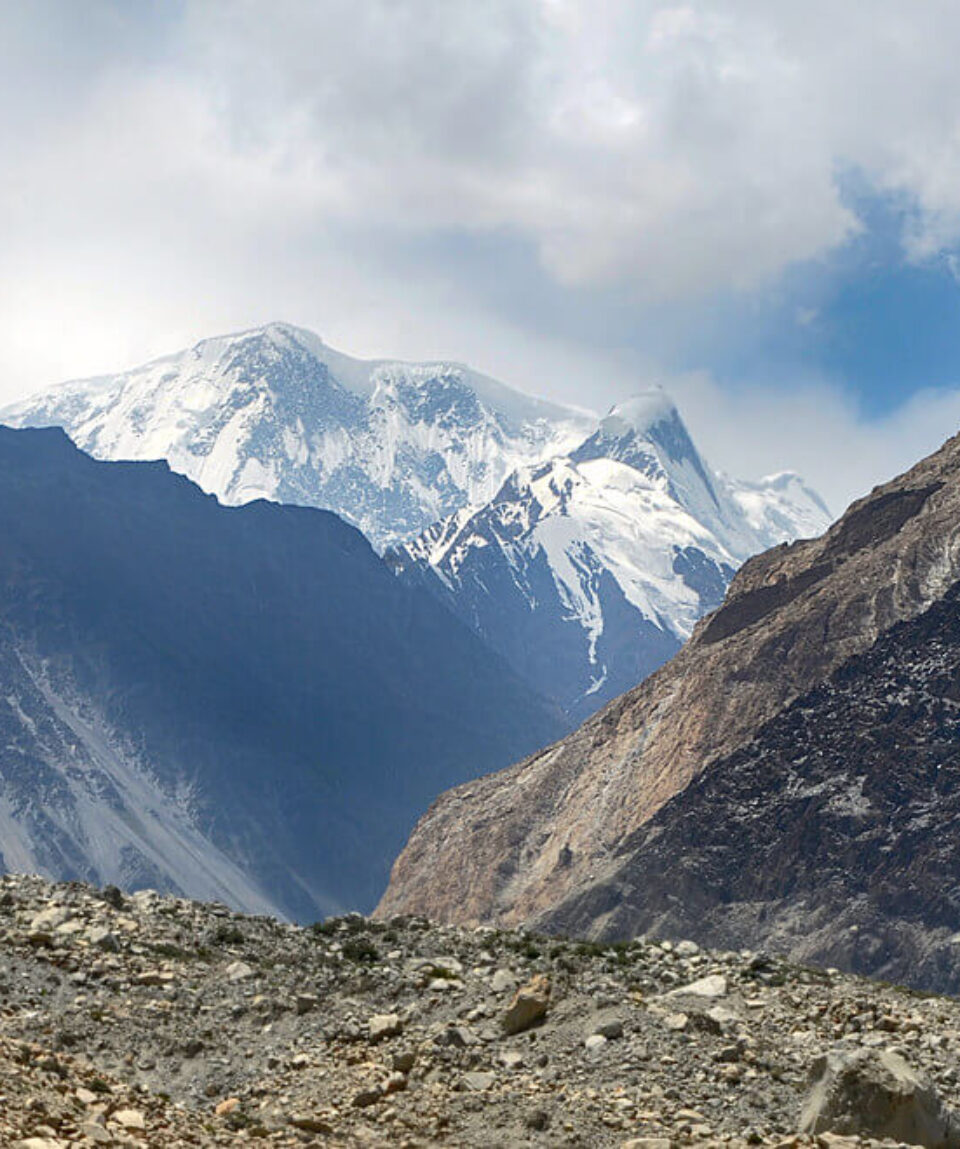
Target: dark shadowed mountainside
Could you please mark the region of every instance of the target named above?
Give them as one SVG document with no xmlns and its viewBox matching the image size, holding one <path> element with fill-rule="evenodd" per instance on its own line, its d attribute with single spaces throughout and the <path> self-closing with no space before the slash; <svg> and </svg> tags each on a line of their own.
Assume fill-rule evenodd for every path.
<svg viewBox="0 0 960 1149">
<path fill-rule="evenodd" d="M 447 785 L 503 764 L 557 735 L 558 719 L 481 642 L 425 593 L 406 588 L 390 574 L 360 533 L 329 512 L 259 503 L 227 508 L 161 463 L 97 463 L 77 450 L 61 431 L 0 429 L 0 851 L 4 868 L 167 889 L 310 918 L 335 908 L 371 906 L 416 815 Z"/>
</svg>

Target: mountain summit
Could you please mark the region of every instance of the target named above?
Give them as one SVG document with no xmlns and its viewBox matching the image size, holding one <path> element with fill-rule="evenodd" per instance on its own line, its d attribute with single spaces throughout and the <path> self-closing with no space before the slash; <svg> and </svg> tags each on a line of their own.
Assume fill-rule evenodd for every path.
<svg viewBox="0 0 960 1149">
<path fill-rule="evenodd" d="M 592 421 L 581 413 L 525 396 L 459 364 L 363 361 L 338 353 L 312 333 L 281 322 L 202 342 L 192 348 L 120 374 L 67 383 L 1 411 L 0 421 L 18 427 L 61 425 L 80 448 L 101 459 L 163 460 L 228 505 L 260 499 L 331 509 L 361 529 L 377 548 L 412 536 L 442 517 L 490 498 L 515 467 L 573 447 L 588 431 Z"/>
<path fill-rule="evenodd" d="M 777 542 L 818 533 L 831 521 L 826 506 L 795 477 L 778 476 L 755 484 L 737 483 L 711 471 L 699 454 L 674 403 L 658 389 L 617 405 L 573 452 L 514 471 L 490 502 L 473 512 L 466 510 L 427 529 L 418 539 L 389 551 L 386 557 L 403 579 L 431 590 L 512 664 L 518 673 L 578 721 L 643 679 L 679 650 L 701 616 L 719 605 L 734 571 L 747 557 Z"/>
</svg>

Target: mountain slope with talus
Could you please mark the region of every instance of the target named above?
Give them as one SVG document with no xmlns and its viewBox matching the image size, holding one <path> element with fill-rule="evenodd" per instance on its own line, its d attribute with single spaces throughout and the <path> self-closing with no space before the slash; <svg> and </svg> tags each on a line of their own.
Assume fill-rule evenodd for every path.
<svg viewBox="0 0 960 1149">
<path fill-rule="evenodd" d="M 466 510 L 429 528 L 419 538 L 389 551 L 385 557 L 404 580 L 432 591 L 508 661 L 518 673 L 578 721 L 639 682 L 678 651 L 700 617 L 720 604 L 733 572 L 746 558 L 776 542 L 820 533 L 831 520 L 828 510 L 797 476 L 784 474 L 755 484 L 736 483 L 711 471 L 701 458 L 675 406 L 662 391 L 651 391 L 614 408 L 570 454 L 514 471 L 491 501 L 476 511 Z"/>
<path fill-rule="evenodd" d="M 430 597 L 398 583 L 359 532 L 328 512 L 259 502 L 227 508 L 161 463 L 104 463 L 82 454 L 60 430 L 0 430 L 0 868 L 165 890 L 310 919 L 335 910 L 370 907 L 384 886 L 390 863 L 424 804 L 447 785 L 509 761 L 558 735 L 561 719 L 472 634 Z"/>
<path fill-rule="evenodd" d="M 572 447 L 589 432 L 593 421 L 585 414 L 525 396 L 460 364 L 363 361 L 338 353 L 309 331 L 278 322 L 237 334 L 204 340 L 192 348 L 120 374 L 66 383 L 0 411 L 0 421 L 16 427 L 61 426 L 82 449 L 99 458 L 113 460 L 164 460 L 226 504 L 242 504 L 257 499 L 330 509 L 361 529 L 377 548 L 412 537 L 438 519 L 490 498 L 513 468 Z"/>
<path fill-rule="evenodd" d="M 855 656 L 865 654 L 891 627 L 918 617 L 945 597 L 960 576 L 960 438 L 951 439 L 935 454 L 857 502 L 820 538 L 779 546 L 747 561 L 733 580 L 722 607 L 699 623 L 690 641 L 674 659 L 636 689 L 615 700 L 568 737 L 524 762 L 443 795 L 422 819 L 396 864 L 379 912 L 417 911 L 460 922 L 544 920 L 584 890 L 613 891 L 624 843 L 699 776 L 749 743 L 765 724 Z M 580 929 L 602 928 L 599 909 L 596 918 L 580 916 Z M 603 903 L 602 915 L 610 915 L 614 899 Z"/>
</svg>

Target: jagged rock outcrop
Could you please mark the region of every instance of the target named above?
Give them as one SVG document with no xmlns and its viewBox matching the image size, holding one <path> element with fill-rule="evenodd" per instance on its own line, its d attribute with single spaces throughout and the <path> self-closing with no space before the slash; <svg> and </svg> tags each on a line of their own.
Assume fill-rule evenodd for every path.
<svg viewBox="0 0 960 1149">
<path fill-rule="evenodd" d="M 960 438 L 951 439 L 935 454 L 859 501 L 821 538 L 777 547 L 747 562 L 734 579 L 723 606 L 702 622 L 680 655 L 635 690 L 614 701 L 571 736 L 522 763 L 443 795 L 422 819 L 396 864 L 379 912 L 417 911 L 460 922 L 544 920 L 554 909 L 587 888 L 597 892 L 616 871 L 620 847 L 670 800 L 713 764 L 747 744 L 764 724 L 901 621 L 915 618 L 944 597 L 960 575 Z"/>
</svg>

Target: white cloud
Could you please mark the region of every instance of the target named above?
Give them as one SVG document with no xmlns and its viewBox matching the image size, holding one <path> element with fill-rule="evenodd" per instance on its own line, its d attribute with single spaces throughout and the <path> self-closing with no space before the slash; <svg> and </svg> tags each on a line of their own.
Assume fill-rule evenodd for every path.
<svg viewBox="0 0 960 1149">
<path fill-rule="evenodd" d="M 856 167 L 880 189 L 904 193 L 918 205 L 906 256 L 924 259 L 960 235 L 960 8 L 951 0 L 873 0 L 868 4 L 783 0 L 492 0 L 482 5 L 456 0 L 185 0 L 180 4 L 0 0 L 0 402 L 61 377 L 123 366 L 216 331 L 279 317 L 306 324 L 353 353 L 464 357 L 521 385 L 597 407 L 636 387 L 637 371 L 576 341 L 560 320 L 532 325 L 472 290 L 470 266 L 428 261 L 423 252 L 449 235 L 508 239 L 533 251 L 551 279 L 629 309 L 770 284 L 790 263 L 826 254 L 859 227 L 838 191 L 837 172 Z M 720 464 L 748 473 L 790 464 L 806 471 L 836 502 L 935 444 L 957 421 L 957 396 L 918 396 L 887 424 L 865 424 L 835 380 L 742 395 L 688 380 L 676 382 L 696 430 Z"/>
</svg>

